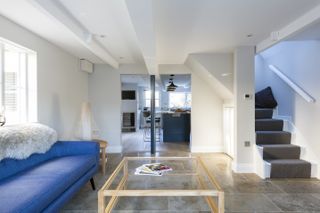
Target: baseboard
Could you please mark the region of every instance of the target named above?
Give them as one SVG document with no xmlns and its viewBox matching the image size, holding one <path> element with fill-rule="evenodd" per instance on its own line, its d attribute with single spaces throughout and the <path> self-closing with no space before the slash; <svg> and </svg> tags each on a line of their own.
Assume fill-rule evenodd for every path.
<svg viewBox="0 0 320 213">
<path fill-rule="evenodd" d="M 238 164 L 234 162 L 232 164 L 232 170 L 236 173 L 255 173 L 254 165 L 252 164 L 238 163 Z"/>
<path fill-rule="evenodd" d="M 191 152 L 194 153 L 219 153 L 224 152 L 224 150 L 223 146 L 192 146 L 191 148 Z"/>
<path fill-rule="evenodd" d="M 107 146 L 106 151 L 108 153 L 121 153 L 122 151 L 122 146 Z"/>
</svg>

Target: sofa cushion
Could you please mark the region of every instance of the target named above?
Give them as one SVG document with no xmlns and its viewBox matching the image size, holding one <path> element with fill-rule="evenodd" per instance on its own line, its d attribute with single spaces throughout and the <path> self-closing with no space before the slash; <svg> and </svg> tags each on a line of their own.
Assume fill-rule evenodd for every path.
<svg viewBox="0 0 320 213">
<path fill-rule="evenodd" d="M 96 162 L 95 156 L 91 155 L 79 155 L 77 156 L 70 156 L 55 158 L 38 165 L 26 171 L 17 174 L 1 181 L 0 184 L 0 212 L 4 213 L 7 212 L 39 212 L 45 208 L 55 199 L 63 193 L 63 192 L 88 171 L 95 166 Z"/>
<path fill-rule="evenodd" d="M 20 172 L 27 170 L 36 166 L 46 161 L 59 157 L 79 155 L 96 155 L 96 162 L 100 161 L 99 160 L 99 143 L 90 141 L 87 142 L 83 141 L 72 141 L 65 142 L 59 141 L 53 145 L 49 151 L 43 154 L 32 154 L 29 158 L 22 160 L 13 159 L 7 158 L 0 161 L 0 183 L 2 179 L 8 178 L 15 175 Z"/>
<path fill-rule="evenodd" d="M 273 108 L 277 107 L 277 102 L 274 97 L 273 94 L 271 87 L 268 87 L 260 91 L 255 94 L 255 107 L 258 108 Z"/>
</svg>

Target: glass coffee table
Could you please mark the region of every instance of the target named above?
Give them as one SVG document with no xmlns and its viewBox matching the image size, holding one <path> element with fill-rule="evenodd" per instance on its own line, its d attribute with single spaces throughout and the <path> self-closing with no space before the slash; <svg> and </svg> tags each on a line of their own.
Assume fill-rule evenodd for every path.
<svg viewBox="0 0 320 213">
<path fill-rule="evenodd" d="M 216 180 L 210 173 L 200 157 L 124 157 L 123 159 L 106 182 L 98 192 L 98 209 L 99 213 L 108 212 L 120 212 L 127 209 L 126 207 L 131 205 L 131 210 L 145 210 L 141 212 L 148 212 L 147 209 L 142 209 L 143 204 L 136 199 L 131 201 L 127 198 L 141 198 L 150 200 L 148 205 L 152 207 L 157 205 L 157 200 L 166 198 L 171 199 L 179 197 L 180 199 L 180 208 L 189 209 L 195 203 L 194 201 L 200 202 L 200 208 L 210 212 L 224 213 L 224 193 Z M 170 166 L 173 170 L 165 173 L 161 176 L 155 176 L 135 175 L 136 168 L 147 163 L 161 163 Z M 121 199 L 127 199 L 122 202 Z M 173 206 L 179 206 L 177 203 Z M 192 199 L 189 203 L 188 199 Z"/>
</svg>

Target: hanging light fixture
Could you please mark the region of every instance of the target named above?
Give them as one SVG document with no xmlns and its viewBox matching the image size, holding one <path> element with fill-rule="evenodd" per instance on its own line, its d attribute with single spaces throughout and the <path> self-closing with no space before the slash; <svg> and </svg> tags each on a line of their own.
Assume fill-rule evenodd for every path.
<svg viewBox="0 0 320 213">
<path fill-rule="evenodd" d="M 174 75 L 170 75 L 171 78 L 169 80 L 169 85 L 167 86 L 167 90 L 168 92 L 173 91 L 175 91 L 178 86 L 174 84 L 173 79 Z"/>
</svg>

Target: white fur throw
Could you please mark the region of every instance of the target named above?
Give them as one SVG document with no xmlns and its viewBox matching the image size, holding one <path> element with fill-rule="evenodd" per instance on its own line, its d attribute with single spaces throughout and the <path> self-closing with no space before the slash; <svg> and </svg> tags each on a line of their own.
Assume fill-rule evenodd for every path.
<svg viewBox="0 0 320 213">
<path fill-rule="evenodd" d="M 0 160 L 5 158 L 24 159 L 35 153 L 44 153 L 49 150 L 52 145 L 57 141 L 57 135 L 56 131 L 49 127 L 38 123 L 26 123 L 28 124 L 23 124 L 7 126 L 0 127 Z"/>
</svg>

